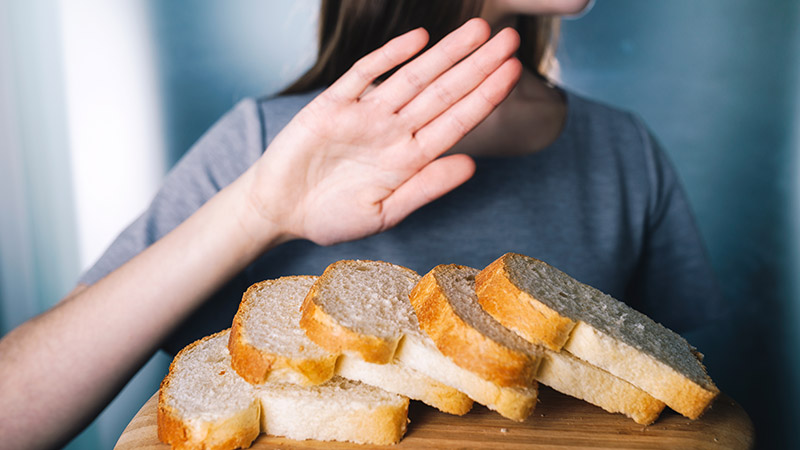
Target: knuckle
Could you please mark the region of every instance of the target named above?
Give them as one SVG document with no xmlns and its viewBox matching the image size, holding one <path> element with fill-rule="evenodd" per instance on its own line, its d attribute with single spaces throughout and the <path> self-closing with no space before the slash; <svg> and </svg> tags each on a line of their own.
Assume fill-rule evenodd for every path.
<svg viewBox="0 0 800 450">
<path fill-rule="evenodd" d="M 432 186 L 430 186 L 429 182 L 419 182 L 418 185 L 418 190 L 419 196 L 425 204 L 435 199 L 435 196 L 433 192 Z"/>
<path fill-rule="evenodd" d="M 493 109 L 499 105 L 504 99 L 504 95 L 500 91 L 492 90 L 487 88 L 478 90 L 477 95 L 481 102 L 486 104 L 490 109 Z"/>
<path fill-rule="evenodd" d="M 356 77 L 363 81 L 367 82 L 371 82 L 373 77 L 371 76 L 371 72 L 368 66 L 370 61 L 365 58 L 358 61 L 352 66 L 351 71 Z"/>
<path fill-rule="evenodd" d="M 412 70 L 406 70 L 404 76 L 406 81 L 413 89 L 417 91 L 421 91 L 425 86 L 425 82 L 421 79 L 419 75 Z"/>
<path fill-rule="evenodd" d="M 474 72 L 479 74 L 482 79 L 484 79 L 491 75 L 492 71 L 487 68 L 487 66 L 476 58 L 470 58 L 467 60 L 471 68 Z"/>
<path fill-rule="evenodd" d="M 382 58 L 381 66 L 387 70 L 392 67 L 396 66 L 399 62 L 400 58 L 396 51 L 393 50 L 384 46 L 379 49 L 377 54 Z M 376 74 L 377 76 L 381 74 Z"/>
<path fill-rule="evenodd" d="M 443 40 L 436 46 L 432 50 L 436 53 L 437 57 L 442 59 L 447 62 L 448 67 L 455 65 L 461 59 L 460 54 L 458 50 L 453 48 L 453 43 L 448 40 Z"/>
<path fill-rule="evenodd" d="M 450 125 L 459 135 L 464 136 L 469 132 L 471 128 L 464 120 L 461 116 L 453 114 L 450 118 Z"/>
<path fill-rule="evenodd" d="M 448 105 L 453 103 L 456 99 L 452 91 L 440 83 L 434 83 L 432 86 L 434 93 L 439 100 Z"/>
</svg>

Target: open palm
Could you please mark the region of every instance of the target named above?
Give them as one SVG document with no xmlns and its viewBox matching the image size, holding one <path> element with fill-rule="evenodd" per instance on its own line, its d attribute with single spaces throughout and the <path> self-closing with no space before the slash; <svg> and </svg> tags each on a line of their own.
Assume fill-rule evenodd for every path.
<svg viewBox="0 0 800 450">
<path fill-rule="evenodd" d="M 417 29 L 400 36 L 358 61 L 352 68 L 296 115 L 274 140 L 254 168 L 256 175 L 251 197 L 260 214 L 292 237 L 305 238 L 324 245 L 360 238 L 383 231 L 395 225 L 416 209 L 457 187 L 474 173 L 474 162 L 466 155 L 440 156 L 485 118 L 505 98 L 519 78 L 522 66 L 513 56 L 520 39 L 514 30 L 506 29 L 487 42 L 490 35 L 488 23 L 474 18 L 403 67 L 378 86 L 373 85 L 376 78 L 411 58 L 426 45 L 428 37 L 424 30 Z"/>
</svg>

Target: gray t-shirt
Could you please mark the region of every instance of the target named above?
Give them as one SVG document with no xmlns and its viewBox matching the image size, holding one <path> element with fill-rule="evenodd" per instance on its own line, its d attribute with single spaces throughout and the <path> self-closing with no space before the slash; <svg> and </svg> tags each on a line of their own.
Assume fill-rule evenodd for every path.
<svg viewBox="0 0 800 450">
<path fill-rule="evenodd" d="M 357 241 L 322 247 L 307 241 L 291 241 L 263 255 L 214 295 L 165 342 L 165 349 L 172 354 L 193 340 L 229 326 L 245 289 L 254 282 L 286 275 L 319 275 L 329 263 L 342 259 L 377 259 L 403 265 L 423 274 L 439 263 L 455 263 L 481 268 L 508 251 L 534 256 L 621 300 L 680 333 L 706 322 L 722 310 L 721 298 L 685 196 L 672 167 L 644 125 L 634 116 L 566 92 L 568 111 L 565 127 L 555 142 L 541 152 L 519 157 L 476 158 L 477 170 L 473 178 L 459 188 L 419 210 L 392 230 Z M 80 283 L 93 284 L 177 226 L 222 188 L 229 184 L 257 160 L 274 137 L 317 92 L 302 95 L 243 101 L 211 127 L 173 169 L 148 209 L 118 237 L 96 264 L 81 277 Z"/>
</svg>

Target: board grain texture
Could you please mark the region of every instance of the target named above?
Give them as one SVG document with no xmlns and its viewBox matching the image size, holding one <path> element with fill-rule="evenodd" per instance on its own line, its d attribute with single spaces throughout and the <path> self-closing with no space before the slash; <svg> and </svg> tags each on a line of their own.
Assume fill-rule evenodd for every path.
<svg viewBox="0 0 800 450">
<path fill-rule="evenodd" d="M 666 408 L 655 424 L 644 427 L 619 414 L 612 414 L 585 402 L 566 396 L 540 385 L 539 403 L 531 416 L 523 423 L 512 422 L 476 403 L 471 413 L 461 417 L 445 414 L 418 402 L 411 401 L 409 412 L 410 423 L 404 439 L 395 446 L 370 446 L 335 442 L 301 441 L 262 435 L 252 445 L 251 449 L 362 449 L 371 448 L 394 449 L 545 449 L 553 448 L 602 449 L 752 449 L 755 444 L 753 424 L 746 412 L 732 399 L 722 394 L 699 420 L 692 421 Z M 144 405 L 124 430 L 115 447 L 116 450 L 165 450 L 171 448 L 157 440 L 157 392 Z"/>
</svg>

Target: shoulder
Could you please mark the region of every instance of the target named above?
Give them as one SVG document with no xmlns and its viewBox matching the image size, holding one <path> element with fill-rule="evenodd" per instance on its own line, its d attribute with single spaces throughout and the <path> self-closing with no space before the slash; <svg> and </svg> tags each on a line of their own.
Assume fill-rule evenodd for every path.
<svg viewBox="0 0 800 450">
<path fill-rule="evenodd" d="M 657 138 L 641 117 L 636 113 L 573 93 L 565 91 L 569 110 L 568 121 L 563 138 L 570 156 L 574 156 L 580 177 L 601 193 L 613 188 L 618 198 L 624 201 L 621 206 L 648 216 L 657 216 L 674 192 L 681 189 L 678 175 L 667 152 L 663 150 Z"/>
<path fill-rule="evenodd" d="M 254 98 L 247 97 L 241 100 L 225 113 L 207 130 L 187 153 L 178 165 L 197 165 L 214 164 L 231 165 L 230 170 L 225 171 L 226 175 L 237 176 L 258 159 L 274 137 L 291 119 L 301 109 L 317 95 L 318 91 L 295 95 Z"/>
<path fill-rule="evenodd" d="M 621 170 L 628 177 L 640 178 L 642 182 L 653 182 L 654 179 L 669 173 L 671 169 L 669 162 L 653 132 L 637 113 L 569 91 L 564 90 L 569 110 L 564 138 L 575 148 L 579 148 L 583 157 L 598 163 L 609 165 Z"/>
<path fill-rule="evenodd" d="M 258 156 L 275 136 L 291 119 L 298 112 L 321 91 L 312 91 L 306 93 L 282 96 L 268 96 L 257 98 L 248 97 L 241 100 L 217 120 L 215 124 L 199 139 L 198 144 L 223 149 L 237 150 L 247 149 L 251 159 Z"/>
<path fill-rule="evenodd" d="M 255 104 L 263 127 L 265 144 L 269 144 L 272 140 L 300 110 L 314 99 L 322 90 L 318 89 L 312 91 L 296 94 L 265 97 L 256 100 Z"/>
<path fill-rule="evenodd" d="M 257 101 L 251 98 L 246 98 L 241 100 L 223 115 L 209 128 L 188 153 L 198 150 L 202 153 L 204 149 L 216 154 L 220 152 L 257 153 L 258 149 L 263 146 L 262 127 Z"/>
<path fill-rule="evenodd" d="M 579 138 L 612 143 L 649 145 L 651 138 L 651 133 L 638 114 L 574 92 L 564 90 L 569 110 L 568 119 L 572 132 Z"/>
</svg>

